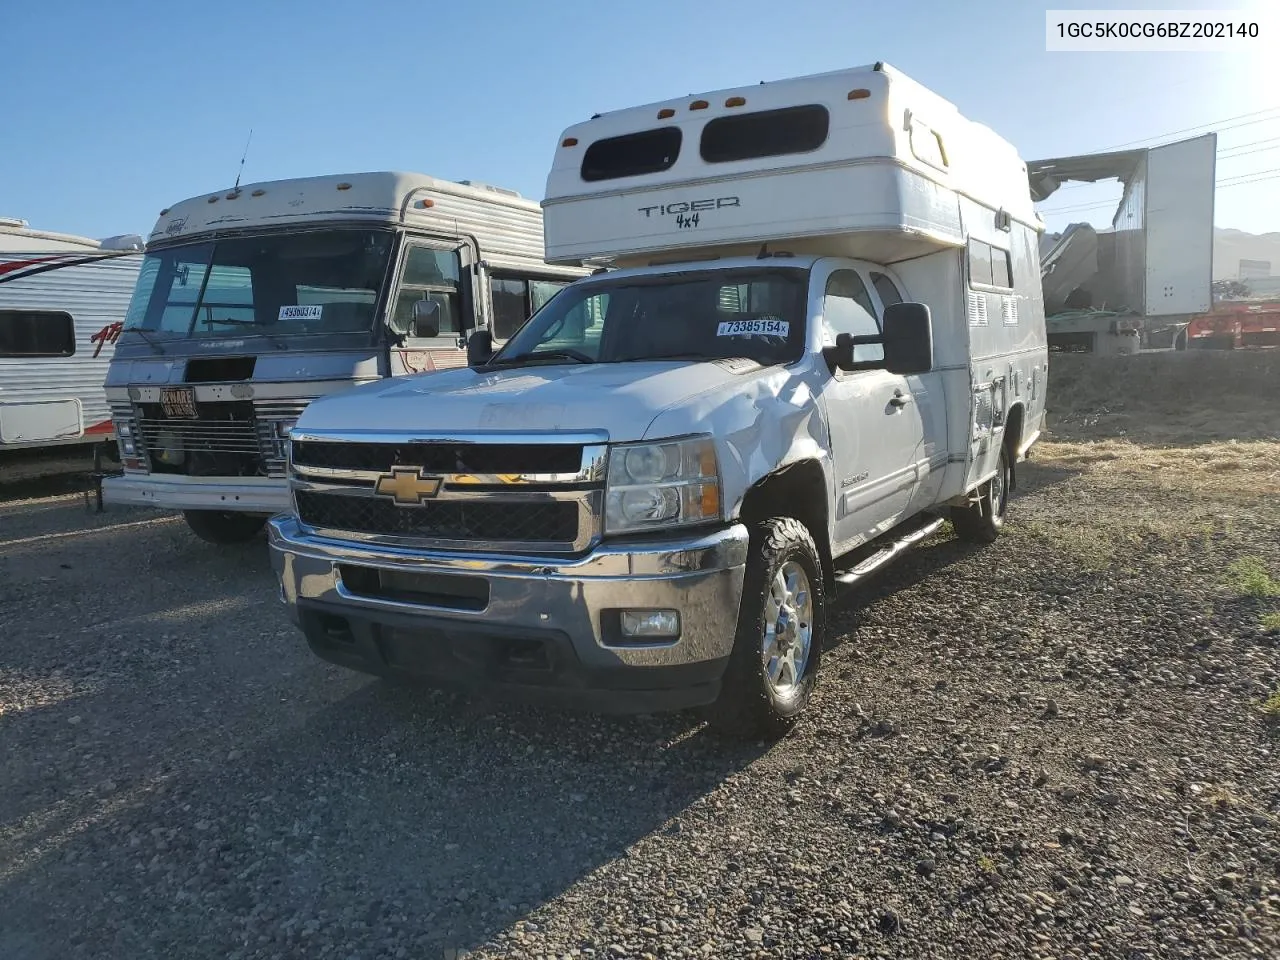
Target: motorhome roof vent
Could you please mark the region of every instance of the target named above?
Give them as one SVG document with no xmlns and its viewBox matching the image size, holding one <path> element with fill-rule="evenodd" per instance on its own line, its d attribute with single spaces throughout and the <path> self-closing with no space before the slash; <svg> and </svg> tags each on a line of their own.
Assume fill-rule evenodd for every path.
<svg viewBox="0 0 1280 960">
<path fill-rule="evenodd" d="M 482 182 L 465 179 L 458 181 L 458 183 L 477 189 L 487 190 L 493 192 L 514 197 L 519 197 L 521 196 L 517 191 Z"/>
<path fill-rule="evenodd" d="M 140 235 L 118 235 L 105 238 L 100 241 L 100 246 L 102 250 L 121 251 L 142 252 L 144 248 L 144 242 Z"/>
<path fill-rule="evenodd" d="M 23 219 L 6 217 L 0 217 L 0 226 L 24 229 L 29 226 L 29 222 Z"/>
</svg>

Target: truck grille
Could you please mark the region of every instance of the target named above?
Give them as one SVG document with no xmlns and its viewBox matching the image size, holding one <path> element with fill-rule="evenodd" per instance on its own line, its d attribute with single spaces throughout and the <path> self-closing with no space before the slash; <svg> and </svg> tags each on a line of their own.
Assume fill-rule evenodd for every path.
<svg viewBox="0 0 1280 960">
<path fill-rule="evenodd" d="M 292 444 L 292 458 L 294 465 L 347 470 L 385 471 L 394 466 L 416 466 L 433 473 L 490 474 L 520 473 L 527 474 L 576 474 L 581 467 L 583 446 L 570 444 L 503 444 L 426 442 L 394 443 L 349 443 L 322 441 L 297 441 Z"/>
<path fill-rule="evenodd" d="M 166 447 L 165 438 L 177 438 L 184 448 L 214 453 L 259 455 L 259 441 L 252 417 L 252 403 L 236 403 L 204 404 L 200 406 L 201 418 L 193 420 L 167 419 L 159 405 L 143 404 L 138 424 L 145 444 L 150 451 Z"/>
<path fill-rule="evenodd" d="M 305 491 L 296 491 L 296 504 L 300 521 L 314 528 L 433 540 L 544 543 L 571 543 L 578 535 L 579 509 L 576 501 L 558 501 L 526 503 L 444 500 L 408 508 L 372 498 Z"/>
</svg>

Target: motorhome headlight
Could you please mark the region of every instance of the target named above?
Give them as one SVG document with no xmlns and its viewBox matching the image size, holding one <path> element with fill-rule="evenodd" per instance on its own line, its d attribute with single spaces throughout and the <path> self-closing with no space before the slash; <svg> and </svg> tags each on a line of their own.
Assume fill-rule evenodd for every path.
<svg viewBox="0 0 1280 960">
<path fill-rule="evenodd" d="M 614 534 L 633 532 L 656 527 L 668 527 L 706 522 L 721 518 L 720 485 L 714 443 L 711 437 L 705 436 L 655 443 L 615 445 L 610 452 L 606 495 L 605 532 Z"/>
<path fill-rule="evenodd" d="M 125 420 L 118 420 L 115 424 L 118 445 L 123 456 L 132 457 L 137 457 L 137 446 L 133 424 Z"/>
</svg>

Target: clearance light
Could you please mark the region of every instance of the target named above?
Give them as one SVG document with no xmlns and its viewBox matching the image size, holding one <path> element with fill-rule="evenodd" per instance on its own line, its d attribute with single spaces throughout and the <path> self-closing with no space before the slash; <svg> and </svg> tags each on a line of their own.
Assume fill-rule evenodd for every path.
<svg viewBox="0 0 1280 960">
<path fill-rule="evenodd" d="M 567 137 L 562 141 L 561 146 L 564 147 L 572 147 L 578 145 L 578 139 L 573 137 Z"/>
<path fill-rule="evenodd" d="M 699 110 L 709 108 L 709 103 L 705 100 L 695 100 L 689 106 L 689 110 Z"/>
<path fill-rule="evenodd" d="M 337 190 L 342 191 L 349 190 L 352 184 L 344 182 L 345 183 L 339 183 L 336 188 Z"/>
<path fill-rule="evenodd" d="M 744 106 L 746 102 L 745 98 L 740 96 L 734 96 L 725 100 L 725 107 L 737 107 Z"/>
<path fill-rule="evenodd" d="M 865 88 L 859 88 L 850 91 L 847 96 L 847 99 L 851 101 L 865 99 L 869 98 L 871 94 L 870 90 Z"/>
<path fill-rule="evenodd" d="M 434 207 L 434 201 L 430 199 L 424 199 L 419 202 L 422 209 L 428 209 Z"/>
<path fill-rule="evenodd" d="M 237 198 L 241 195 L 241 191 L 235 190 L 225 195 L 225 199 L 229 200 L 233 200 Z"/>
<path fill-rule="evenodd" d="M 264 195 L 266 191 L 262 189 L 255 189 L 251 194 L 252 197 L 259 197 Z"/>
<path fill-rule="evenodd" d="M 216 196 L 212 196 L 208 198 L 207 202 L 211 204 L 217 202 L 219 198 Z"/>
<path fill-rule="evenodd" d="M 671 108 L 662 108 L 657 115 L 657 119 L 667 119 L 675 115 L 675 110 Z"/>
<path fill-rule="evenodd" d="M 168 214 L 169 212 L 169 208 L 166 208 L 161 211 L 160 212 L 159 216 L 164 216 Z"/>
</svg>

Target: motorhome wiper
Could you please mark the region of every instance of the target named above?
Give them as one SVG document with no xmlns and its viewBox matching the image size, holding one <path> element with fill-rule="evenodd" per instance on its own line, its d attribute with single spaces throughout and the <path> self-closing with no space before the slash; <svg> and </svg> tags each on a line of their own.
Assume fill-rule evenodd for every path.
<svg viewBox="0 0 1280 960">
<path fill-rule="evenodd" d="M 691 360 L 707 362 L 718 358 L 695 352 L 683 352 L 679 353 L 657 354 L 623 358 L 625 362 L 642 362 L 662 360 Z"/>
<path fill-rule="evenodd" d="M 259 328 L 263 326 L 255 320 L 246 320 L 228 317 L 228 318 L 213 319 L 206 321 L 206 325 L 210 326 L 217 324 Z M 288 345 L 286 341 L 264 329 L 259 329 L 257 334 L 267 339 L 279 349 L 285 349 Z"/>
<path fill-rule="evenodd" d="M 157 355 L 164 355 L 165 351 L 157 342 L 153 340 L 149 334 L 140 327 L 127 328 L 126 332 L 131 332 L 139 335 Z"/>
</svg>

